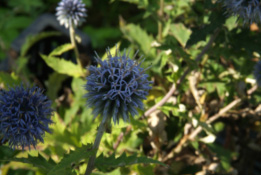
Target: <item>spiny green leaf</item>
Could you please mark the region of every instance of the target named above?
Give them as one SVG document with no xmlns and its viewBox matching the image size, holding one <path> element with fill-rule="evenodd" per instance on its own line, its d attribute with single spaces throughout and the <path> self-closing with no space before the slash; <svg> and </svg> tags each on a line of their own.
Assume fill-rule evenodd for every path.
<svg viewBox="0 0 261 175">
<path fill-rule="evenodd" d="M 48 66 L 55 70 L 55 71 L 59 73 L 64 74 L 75 77 L 79 77 L 83 75 L 82 69 L 77 65 L 71 62 L 61 58 L 61 59 L 57 57 L 52 56 L 48 56 L 44 55 L 41 54 L 41 56 Z"/>
<path fill-rule="evenodd" d="M 57 36 L 61 35 L 61 33 L 57 32 L 43 32 L 36 35 L 34 35 L 27 37 L 27 38 L 21 49 L 21 57 L 25 57 L 28 51 L 34 44 L 43 39 L 48 37 Z"/>
<path fill-rule="evenodd" d="M 74 150 L 76 151 L 70 151 L 70 153 L 65 155 L 61 161 L 54 167 L 51 169 L 50 170 L 47 175 L 58 175 L 62 174 L 63 175 L 67 174 L 71 174 L 71 170 L 72 164 L 77 163 L 75 164 L 79 163 L 79 161 L 88 159 L 89 157 L 95 153 L 95 151 L 91 150 L 92 146 L 93 145 L 90 144 L 86 145 L 81 146 L 83 147 L 78 147 Z"/>
<path fill-rule="evenodd" d="M 66 52 L 74 48 L 72 44 L 70 43 L 66 43 L 68 44 L 64 44 L 58 47 L 52 51 L 49 55 L 49 57 L 55 56 L 59 56 L 65 52 Z"/>
<path fill-rule="evenodd" d="M 115 154 L 114 154 L 109 157 L 104 157 L 104 155 L 102 154 L 96 159 L 95 163 L 95 167 L 102 171 L 106 171 L 107 168 L 113 168 L 126 166 L 136 164 L 143 163 L 147 164 L 152 163 L 156 163 L 161 165 L 166 166 L 165 164 L 159 161 L 155 160 L 145 157 L 137 157 L 137 155 L 128 156 L 127 158 L 126 153 L 123 153 L 120 157 L 116 158 L 115 159 Z"/>
<path fill-rule="evenodd" d="M 37 157 L 30 156 L 29 154 L 28 158 L 10 158 L 4 159 L 0 158 L 0 161 L 13 161 L 25 163 L 31 164 L 36 167 L 37 167 L 45 173 L 46 173 L 55 166 L 55 162 L 51 159 L 48 160 L 48 161 L 40 154 L 39 153 Z"/>
</svg>

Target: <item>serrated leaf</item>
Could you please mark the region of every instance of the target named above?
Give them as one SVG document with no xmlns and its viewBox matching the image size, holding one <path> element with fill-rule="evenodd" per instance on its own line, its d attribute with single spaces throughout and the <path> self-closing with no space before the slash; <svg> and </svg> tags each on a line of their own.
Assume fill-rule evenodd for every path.
<svg viewBox="0 0 261 175">
<path fill-rule="evenodd" d="M 60 32 L 42 32 L 36 35 L 34 35 L 27 37 L 27 38 L 21 49 L 21 57 L 25 57 L 28 51 L 34 44 L 43 39 L 49 37 L 62 35 L 61 34 Z"/>
<path fill-rule="evenodd" d="M 128 156 L 127 158 L 126 153 L 123 153 L 120 157 L 116 158 L 115 159 L 115 154 L 114 154 L 109 157 L 104 157 L 104 155 L 102 154 L 98 157 L 97 158 L 95 162 L 95 167 L 99 169 L 100 171 L 104 171 L 108 168 L 113 168 L 126 166 L 136 164 L 143 163 L 147 164 L 152 163 L 160 164 L 161 165 L 166 166 L 165 164 L 159 161 L 151 159 L 152 158 L 142 157 L 137 157 L 137 155 Z"/>
<path fill-rule="evenodd" d="M 14 161 L 18 162 L 27 163 L 39 168 L 40 169 L 45 173 L 46 173 L 55 166 L 55 162 L 51 159 L 47 160 L 40 154 L 39 153 L 37 157 L 31 156 L 29 154 L 28 158 L 10 158 L 4 159 L 0 158 L 0 161 Z"/>
<path fill-rule="evenodd" d="M 48 66 L 55 70 L 55 71 L 59 73 L 68 75 L 74 77 L 79 77 L 83 75 L 84 73 L 82 71 L 81 67 L 75 64 L 70 61 L 68 61 L 64 59 L 52 56 L 48 56 L 44 55 L 41 54 L 41 56 Z"/>
<path fill-rule="evenodd" d="M 65 52 L 66 52 L 74 48 L 72 44 L 70 43 L 66 43 L 68 44 L 64 44 L 58 47 L 52 51 L 49 55 L 49 57 L 55 56 L 59 56 Z"/>
<path fill-rule="evenodd" d="M 77 163 L 79 163 L 79 161 L 88 159 L 91 156 L 96 152 L 94 150 L 90 150 L 92 149 L 92 145 L 90 144 L 87 145 L 83 145 L 82 147 L 76 147 L 75 151 L 73 151 L 71 150 L 69 154 L 66 154 L 63 158 L 56 166 L 51 169 L 50 170 L 47 175 L 58 175 L 62 174 L 63 175 L 68 174 L 72 173 L 70 172 L 72 164 Z"/>
<path fill-rule="evenodd" d="M 188 29 L 183 25 L 185 24 L 179 23 L 175 24 L 171 24 L 170 26 L 170 30 L 173 35 L 178 41 L 182 46 L 183 47 L 185 47 L 188 40 L 190 36 L 191 32 L 192 31 Z"/>
</svg>

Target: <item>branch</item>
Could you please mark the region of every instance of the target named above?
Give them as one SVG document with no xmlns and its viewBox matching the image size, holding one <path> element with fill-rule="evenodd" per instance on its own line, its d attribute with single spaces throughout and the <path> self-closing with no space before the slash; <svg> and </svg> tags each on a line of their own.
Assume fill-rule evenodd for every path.
<svg viewBox="0 0 261 175">
<path fill-rule="evenodd" d="M 174 156 L 175 153 L 179 152 L 186 143 L 188 140 L 192 140 L 201 132 L 203 128 L 200 126 L 199 125 L 196 129 L 189 134 L 188 135 L 184 135 L 182 139 L 180 141 L 178 145 L 173 149 L 172 150 L 163 160 L 163 162 L 164 162 L 170 159 Z M 218 113 L 210 117 L 206 122 L 208 124 L 210 124 L 215 121 L 219 118 L 224 114 L 237 105 L 243 100 L 239 98 L 237 99 L 236 99 L 226 106 L 224 108 L 220 109 Z M 247 91 L 247 95 L 251 95 L 257 88 L 257 86 L 253 86 L 252 88 Z"/>
<path fill-rule="evenodd" d="M 166 103 L 168 100 L 177 89 L 184 80 L 191 70 L 190 68 L 187 68 L 183 75 L 182 76 L 177 82 L 176 84 L 174 82 L 173 84 L 169 91 L 160 101 L 145 112 L 144 115 L 146 117 L 150 115 L 153 112 L 159 107 Z M 195 60 L 196 62 L 200 62 L 202 58 L 202 56 L 206 53 L 213 43 L 218 34 L 220 30 L 221 29 L 217 29 L 213 35 L 212 35 L 210 39 L 206 45 L 202 50 L 198 56 L 197 56 Z M 177 84 L 177 86 L 175 85 Z"/>
</svg>

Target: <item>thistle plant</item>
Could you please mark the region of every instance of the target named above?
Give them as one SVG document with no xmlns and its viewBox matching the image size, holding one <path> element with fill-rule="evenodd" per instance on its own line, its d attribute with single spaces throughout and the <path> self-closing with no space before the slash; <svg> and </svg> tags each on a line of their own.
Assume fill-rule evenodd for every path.
<svg viewBox="0 0 261 175">
<path fill-rule="evenodd" d="M 149 75 L 145 74 L 146 69 L 140 67 L 141 63 L 142 63 L 141 59 L 137 60 L 131 59 L 124 53 L 121 57 L 116 50 L 115 56 L 112 56 L 109 50 L 107 50 L 107 55 L 108 59 L 103 61 L 97 55 L 96 59 L 100 66 L 101 67 L 90 66 L 88 70 L 89 70 L 90 74 L 87 78 L 87 83 L 85 87 L 88 92 L 86 95 L 87 101 L 87 105 L 93 109 L 93 114 L 95 119 L 99 114 L 103 117 L 102 121 L 112 118 L 114 123 L 119 123 L 119 119 L 121 118 L 125 121 L 129 120 L 129 116 L 133 116 L 138 115 L 137 108 L 143 109 L 143 105 L 142 100 L 146 99 L 148 92 L 151 88 L 151 82 L 147 80 L 148 76 Z"/>
<path fill-rule="evenodd" d="M 75 37 L 75 27 L 79 26 L 85 21 L 85 17 L 87 17 L 85 6 L 85 4 L 81 1 L 83 0 L 63 0 L 58 3 L 58 7 L 56 8 L 57 14 L 56 12 L 57 20 L 61 23 L 59 24 L 63 25 L 70 30 L 70 37 L 72 45 L 73 45 L 76 57 L 76 62 L 77 60 L 78 65 L 82 65 L 81 64 L 79 57 L 79 52 L 77 48 Z"/>
<path fill-rule="evenodd" d="M 35 86 L 31 88 L 21 85 L 14 88 L 10 88 L 10 90 L 0 90 L 0 132 L 3 136 L 2 143 L 6 141 L 8 142 L 10 147 L 14 149 L 21 146 L 23 150 L 27 147 L 33 146 L 35 148 L 38 142 L 44 142 L 43 138 L 46 132 L 50 132 L 49 125 L 53 122 L 50 118 L 53 111 L 51 107 L 51 102 L 46 96 L 42 94 L 42 90 Z"/>
<path fill-rule="evenodd" d="M 254 72 L 253 73 L 256 80 L 258 86 L 261 86 L 261 61 L 258 61 L 254 67 Z"/>
<path fill-rule="evenodd" d="M 261 5 L 260 0 L 222 0 L 223 3 L 227 10 L 227 13 L 231 15 L 239 16 L 239 18 L 242 18 L 244 23 L 251 23 L 255 22 L 256 23 L 260 23 L 261 21 Z"/>
<path fill-rule="evenodd" d="M 133 116 L 138 115 L 137 108 L 143 109 L 143 104 L 142 100 L 146 99 L 148 92 L 151 88 L 150 84 L 153 82 L 147 80 L 149 75 L 145 74 L 146 69 L 140 67 L 142 62 L 141 57 L 137 60 L 134 59 L 138 53 L 137 51 L 131 60 L 126 52 L 121 56 L 116 48 L 115 56 L 112 56 L 108 48 L 107 53 L 107 60 L 103 60 L 97 56 L 96 59 L 100 67 L 91 66 L 87 69 L 89 69 L 90 74 L 87 78 L 86 90 L 88 91 L 86 95 L 87 101 L 87 105 L 93 109 L 93 114 L 95 119 L 99 114 L 102 118 L 102 121 L 99 127 L 97 135 L 94 144 L 93 149 L 97 150 L 99 146 L 102 136 L 106 128 L 110 123 L 111 119 L 113 119 L 114 124 L 118 123 L 121 118 L 125 121 L 129 121 L 129 116 Z M 87 169 L 85 174 L 90 175 L 94 167 L 94 163 L 96 156 L 96 154 L 90 158 Z"/>
</svg>

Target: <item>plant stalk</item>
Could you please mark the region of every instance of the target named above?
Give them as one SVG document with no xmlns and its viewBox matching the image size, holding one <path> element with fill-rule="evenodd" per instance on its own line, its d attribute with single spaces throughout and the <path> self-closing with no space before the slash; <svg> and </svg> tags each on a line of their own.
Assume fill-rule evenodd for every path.
<svg viewBox="0 0 261 175">
<path fill-rule="evenodd" d="M 163 21 L 161 21 L 163 17 L 164 7 L 164 0 L 160 0 L 160 8 L 158 12 L 159 21 L 158 22 L 158 40 L 161 41 L 162 39 L 162 29 L 163 31 L 162 27 L 163 29 L 162 22 Z"/>
<path fill-rule="evenodd" d="M 79 53 L 76 42 L 75 37 L 75 30 L 73 25 L 70 25 L 69 29 L 70 33 L 70 37 L 71 43 L 73 46 L 76 58 L 76 60 L 77 64 L 81 66 L 82 69 L 82 65 L 80 60 Z"/>
<path fill-rule="evenodd" d="M 98 130 L 95 140 L 92 150 L 95 150 L 95 154 L 90 157 L 87 167 L 85 174 L 86 175 L 90 175 L 92 171 L 94 168 L 95 161 L 98 150 L 100 143 L 102 137 L 104 132 L 105 132 L 106 128 L 106 123 L 107 123 L 106 121 L 102 121 L 98 129 Z"/>
</svg>

